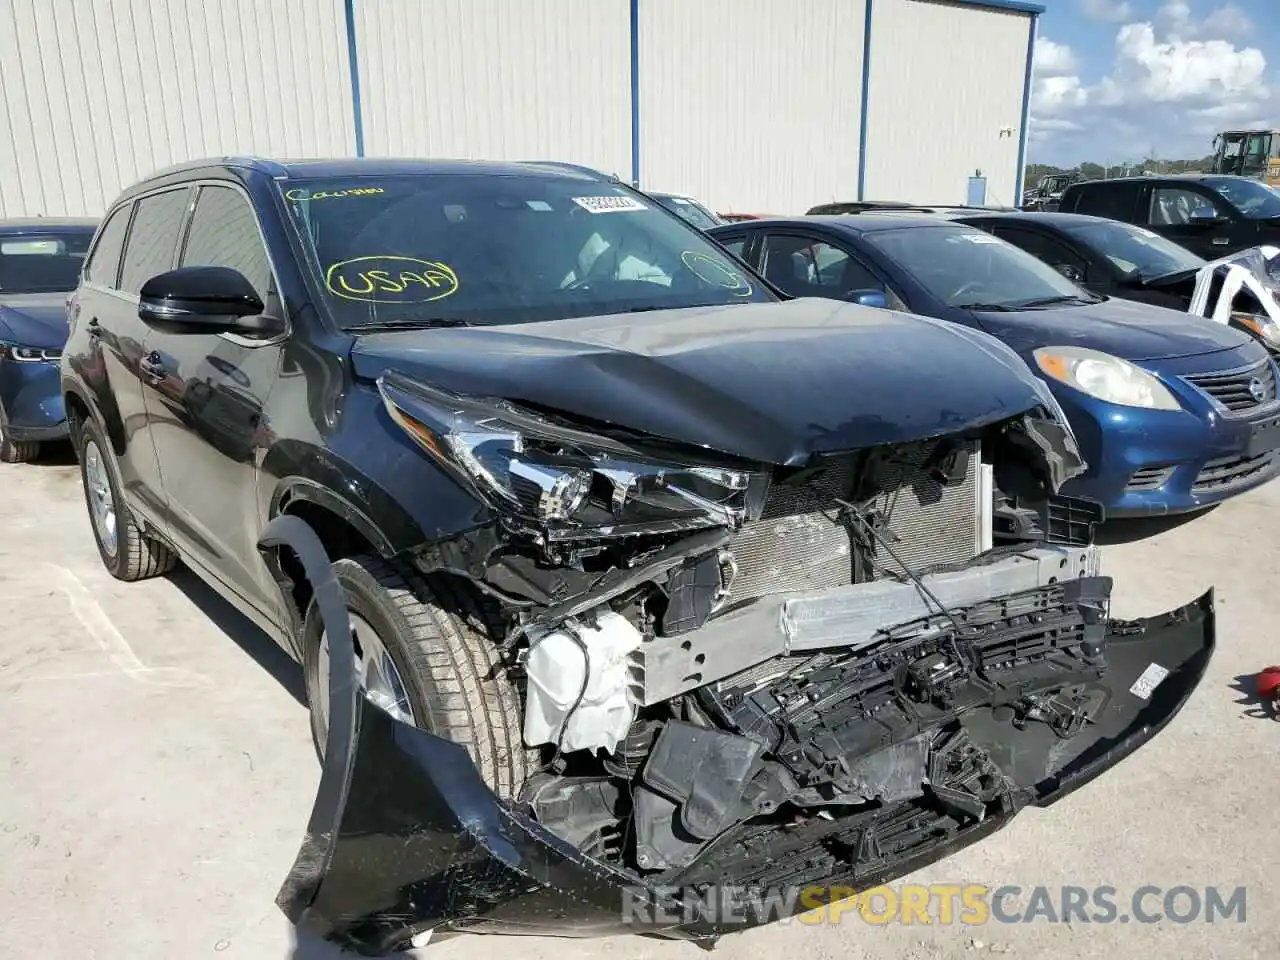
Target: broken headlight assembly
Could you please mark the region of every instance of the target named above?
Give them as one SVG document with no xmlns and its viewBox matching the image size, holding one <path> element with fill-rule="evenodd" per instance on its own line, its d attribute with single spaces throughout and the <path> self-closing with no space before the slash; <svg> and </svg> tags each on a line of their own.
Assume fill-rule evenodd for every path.
<svg viewBox="0 0 1280 960">
<path fill-rule="evenodd" d="M 391 370 L 377 380 L 382 401 L 391 418 L 418 446 L 477 497 L 500 513 L 513 514 L 542 526 L 551 540 L 662 533 L 716 526 L 737 527 L 762 503 L 768 486 L 768 473 L 699 461 L 697 454 L 656 455 L 612 438 L 577 429 L 502 399 L 459 396 L 424 384 Z"/>
<path fill-rule="evenodd" d="M 1260 340 L 1269 348 L 1275 351 L 1280 351 L 1280 325 L 1269 316 L 1245 312 L 1232 312 L 1230 316 L 1231 325 L 1247 331 Z"/>
</svg>

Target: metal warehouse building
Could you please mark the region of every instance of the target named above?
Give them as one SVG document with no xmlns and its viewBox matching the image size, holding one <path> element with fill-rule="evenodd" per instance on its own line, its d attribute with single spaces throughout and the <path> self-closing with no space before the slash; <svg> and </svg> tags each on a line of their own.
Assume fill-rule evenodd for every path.
<svg viewBox="0 0 1280 960">
<path fill-rule="evenodd" d="M 98 214 L 122 187 L 158 168 L 197 156 L 252 153 L 281 157 L 364 154 L 567 160 L 597 167 L 650 189 L 690 192 L 720 210 L 790 213 L 830 200 L 866 198 L 961 203 L 980 170 L 989 203 L 1014 203 L 1020 198 L 1031 62 L 1039 6 L 1022 0 L 0 0 L 0 216 Z"/>
</svg>

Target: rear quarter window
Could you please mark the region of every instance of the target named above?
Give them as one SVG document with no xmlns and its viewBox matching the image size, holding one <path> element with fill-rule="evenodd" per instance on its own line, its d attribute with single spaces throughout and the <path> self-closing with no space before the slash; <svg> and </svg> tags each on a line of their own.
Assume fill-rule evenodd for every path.
<svg viewBox="0 0 1280 960">
<path fill-rule="evenodd" d="M 1062 200 L 1060 211 L 1102 217 L 1129 222 L 1134 222 L 1138 198 L 1143 186 L 1136 182 L 1131 184 L 1123 183 L 1097 184 L 1080 184 L 1069 187 Z"/>
<path fill-rule="evenodd" d="M 84 269 L 84 280 L 109 288 L 115 288 L 119 266 L 119 262 L 133 205 L 129 203 L 114 211 L 103 226 Z"/>
</svg>

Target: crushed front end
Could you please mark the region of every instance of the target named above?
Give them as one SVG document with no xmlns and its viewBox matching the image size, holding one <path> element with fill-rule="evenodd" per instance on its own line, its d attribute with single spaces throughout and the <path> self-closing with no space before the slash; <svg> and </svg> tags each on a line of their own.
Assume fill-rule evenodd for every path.
<svg viewBox="0 0 1280 960">
<path fill-rule="evenodd" d="M 509 631 L 499 641 L 525 699 L 524 742 L 543 751 L 543 763 L 512 797 L 496 798 L 461 747 L 388 717 L 333 674 L 331 700 L 353 702 L 349 723 L 335 713 L 323 781 L 306 844 L 279 902 L 292 919 L 363 953 L 382 954 L 415 940 L 459 931 L 585 935 L 639 932 L 706 942 L 777 915 L 720 916 L 694 908 L 710 888 L 769 889 L 787 885 L 861 889 L 895 878 L 994 832 L 1027 805 L 1045 806 L 1117 763 L 1176 715 L 1204 673 L 1214 645 L 1212 594 L 1148 621 L 1114 621 L 1091 534 L 1102 513 L 1095 504 L 1056 495 L 1060 484 L 1083 468 L 1064 422 L 1047 408 L 917 441 L 816 457 L 798 468 L 684 461 L 624 436 L 606 437 L 511 407 L 469 412 L 465 403 L 392 376 L 379 383 L 393 418 L 482 497 L 511 501 L 504 520 L 459 543 L 433 545 L 413 559 L 423 569 L 466 570 L 505 605 Z M 326 623 L 330 638 L 347 635 L 340 602 Z"/>
</svg>

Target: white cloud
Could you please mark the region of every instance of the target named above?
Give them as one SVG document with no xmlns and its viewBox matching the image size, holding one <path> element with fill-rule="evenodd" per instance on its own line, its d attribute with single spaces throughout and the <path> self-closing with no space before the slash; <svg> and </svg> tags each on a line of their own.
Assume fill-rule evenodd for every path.
<svg viewBox="0 0 1280 960">
<path fill-rule="evenodd" d="M 1250 18 L 1237 4 L 1229 2 L 1213 10 L 1202 20 L 1196 19 L 1190 3 L 1185 0 L 1167 0 L 1156 13 L 1155 22 L 1171 39 L 1225 39 L 1248 38 L 1254 31 L 1254 26 Z"/>
<path fill-rule="evenodd" d="M 1233 4 L 1229 4 L 1212 12 L 1202 24 L 1203 35 L 1227 38 L 1247 38 L 1255 31 L 1254 24 L 1245 12 Z"/>
<path fill-rule="evenodd" d="M 1043 50 L 1038 46 L 1031 108 L 1034 120 L 1030 130 L 1039 155 L 1071 149 L 1081 152 L 1077 159 L 1100 159 L 1115 155 L 1142 156 L 1153 147 L 1168 156 L 1195 157 L 1209 153 L 1214 132 L 1233 126 L 1270 126 L 1280 119 L 1280 98 L 1268 83 L 1267 59 L 1261 50 L 1219 38 L 1205 39 L 1210 21 L 1216 22 L 1216 32 L 1231 28 L 1237 9 L 1229 5 L 1220 8 L 1203 21 L 1195 21 L 1191 7 L 1180 0 L 1165 3 L 1156 21 L 1124 24 L 1117 29 L 1114 61 L 1108 74 L 1089 84 L 1080 77 L 1072 49 L 1048 40 Z"/>
<path fill-rule="evenodd" d="M 1034 52 L 1034 70 L 1036 76 L 1049 77 L 1071 76 L 1079 70 L 1078 59 L 1070 46 L 1059 44 L 1046 38 L 1036 38 Z"/>
<path fill-rule="evenodd" d="M 1088 101 L 1089 93 L 1082 85 L 1078 76 L 1059 76 L 1039 79 L 1035 82 L 1032 93 L 1031 111 L 1051 117 L 1085 106 Z"/>
<path fill-rule="evenodd" d="M 1126 0 L 1079 0 L 1079 4 L 1085 16 L 1093 20 L 1107 22 L 1123 22 L 1129 20 L 1133 15 L 1132 5 Z"/>
</svg>

